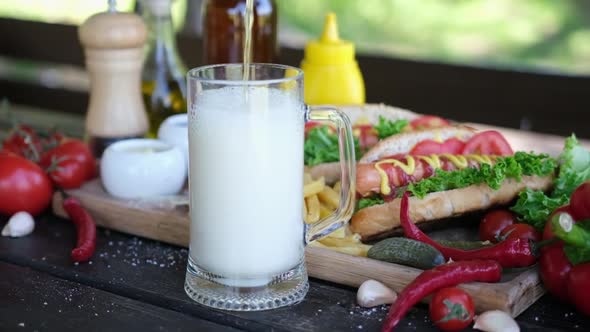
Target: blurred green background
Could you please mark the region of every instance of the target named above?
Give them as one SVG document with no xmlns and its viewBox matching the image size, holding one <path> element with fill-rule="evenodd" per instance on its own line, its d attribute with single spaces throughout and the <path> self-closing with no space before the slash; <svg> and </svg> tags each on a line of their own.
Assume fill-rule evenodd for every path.
<svg viewBox="0 0 590 332">
<path fill-rule="evenodd" d="M 337 14 L 342 37 L 356 42 L 359 53 L 401 57 L 414 59 L 473 65 L 496 66 L 526 70 L 557 71 L 561 73 L 590 74 L 590 1 L 586 0 L 278 0 L 282 42 L 300 47 L 305 39 L 317 37 L 320 33 L 325 13 L 332 11 Z M 0 16 L 51 22 L 78 24 L 91 14 L 106 8 L 106 1 L 56 0 L 46 1 L 36 0 L 0 1 Z M 174 17 L 177 27 L 181 27 L 185 20 L 186 2 L 195 0 L 175 0 L 174 5 Z M 120 10 L 132 10 L 135 0 L 118 0 Z"/>
</svg>

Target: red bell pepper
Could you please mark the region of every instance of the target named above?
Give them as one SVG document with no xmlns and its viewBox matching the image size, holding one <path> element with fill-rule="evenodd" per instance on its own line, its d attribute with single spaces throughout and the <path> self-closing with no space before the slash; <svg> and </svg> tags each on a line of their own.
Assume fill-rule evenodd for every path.
<svg viewBox="0 0 590 332">
<path fill-rule="evenodd" d="M 564 248 L 565 244 L 584 250 L 590 249 L 590 232 L 574 222 L 581 220 L 579 217 L 575 219 L 570 212 L 580 215 L 587 216 L 586 209 L 590 210 L 588 198 L 576 201 L 577 207 L 565 206 L 558 209 L 552 214 L 545 227 L 544 238 L 555 236 L 562 240 L 542 249 L 539 261 L 540 266 L 540 276 L 547 290 L 553 295 L 566 302 L 571 302 L 581 312 L 590 316 L 590 272 L 590 263 L 572 264 L 565 253 Z M 571 198 L 581 193 L 590 192 L 588 183 L 580 185 Z"/>
</svg>

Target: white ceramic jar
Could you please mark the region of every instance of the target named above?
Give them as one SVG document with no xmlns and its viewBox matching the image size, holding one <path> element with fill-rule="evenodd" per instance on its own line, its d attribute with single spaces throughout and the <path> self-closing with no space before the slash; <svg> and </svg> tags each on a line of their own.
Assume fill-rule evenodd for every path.
<svg viewBox="0 0 590 332">
<path fill-rule="evenodd" d="M 171 116 L 165 119 L 160 126 L 158 132 L 158 139 L 159 139 L 169 144 L 178 147 L 183 152 L 188 170 L 188 162 L 189 158 L 188 151 L 189 150 L 188 143 L 188 115 L 185 113 Z"/>
<path fill-rule="evenodd" d="M 130 139 L 117 142 L 109 146 L 103 153 L 100 164 L 100 172 L 103 185 L 107 192 L 115 197 L 128 199 L 145 197 L 177 194 L 182 188 L 186 180 L 187 168 L 183 154 L 180 149 L 162 141 L 153 139 Z"/>
</svg>

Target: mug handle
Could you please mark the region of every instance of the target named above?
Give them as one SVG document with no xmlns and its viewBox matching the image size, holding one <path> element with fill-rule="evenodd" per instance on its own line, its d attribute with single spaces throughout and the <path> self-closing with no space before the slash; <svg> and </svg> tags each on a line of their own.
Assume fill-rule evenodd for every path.
<svg viewBox="0 0 590 332">
<path fill-rule="evenodd" d="M 351 217 L 354 211 L 355 197 L 356 190 L 355 186 L 356 182 L 356 163 L 354 142 L 351 123 L 347 115 L 334 107 L 328 106 L 307 106 L 305 113 L 305 121 L 320 121 L 329 122 L 335 125 L 338 137 L 340 158 L 341 178 L 341 182 L 340 205 L 333 214 L 313 224 L 306 224 L 305 235 L 305 244 L 326 236 L 344 225 Z"/>
</svg>

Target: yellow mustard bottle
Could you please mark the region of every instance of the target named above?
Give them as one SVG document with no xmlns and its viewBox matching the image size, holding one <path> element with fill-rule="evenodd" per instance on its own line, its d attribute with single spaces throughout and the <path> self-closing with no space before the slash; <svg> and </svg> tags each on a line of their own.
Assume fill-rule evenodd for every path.
<svg viewBox="0 0 590 332">
<path fill-rule="evenodd" d="M 304 73 L 304 99 L 307 104 L 316 105 L 322 104 L 343 105 L 356 105 L 365 103 L 365 88 L 362 75 L 355 57 L 355 47 L 353 43 L 339 38 L 336 16 L 334 13 L 327 13 L 325 20 L 323 33 L 319 40 L 310 41 L 305 48 L 305 54 L 301 66 Z"/>
</svg>

